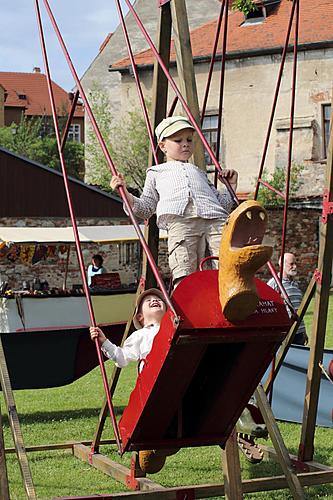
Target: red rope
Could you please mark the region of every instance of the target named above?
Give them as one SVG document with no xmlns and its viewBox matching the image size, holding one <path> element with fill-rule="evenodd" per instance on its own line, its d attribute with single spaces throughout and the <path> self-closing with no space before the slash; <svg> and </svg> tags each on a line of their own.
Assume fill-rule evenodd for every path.
<svg viewBox="0 0 333 500">
<path fill-rule="evenodd" d="M 286 242 L 288 209 L 289 201 L 290 183 L 291 173 L 292 157 L 293 137 L 294 115 L 295 110 L 296 88 L 297 65 L 298 45 L 299 21 L 299 0 L 295 0 L 296 4 L 296 17 L 295 21 L 294 44 L 293 70 L 292 79 L 292 91 L 290 111 L 290 128 L 289 132 L 288 155 L 287 169 L 286 182 L 286 186 L 285 190 L 286 194 L 286 198 L 284 208 L 282 238 L 281 249 L 280 272 L 280 278 L 282 281 L 284 262 L 284 257 Z"/>
<path fill-rule="evenodd" d="M 259 169 L 258 179 L 255 190 L 254 197 L 255 201 L 257 199 L 259 190 L 260 184 L 259 180 L 261 180 L 267 153 L 272 128 L 279 94 L 283 73 L 286 58 L 289 42 L 293 21 L 296 4 L 295 0 L 294 0 L 292 6 L 288 27 L 283 51 L 280 66 L 276 87 L 274 96 L 270 118 L 268 127 L 261 161 Z"/>
<path fill-rule="evenodd" d="M 98 141 L 101 147 L 110 171 L 114 175 L 118 175 L 118 173 L 99 129 L 90 105 L 72 62 L 67 49 L 60 32 L 47 0 L 43 0 L 52 25 L 53 27 L 65 57 L 68 65 L 80 94 L 82 101 L 84 102 L 85 108 L 90 120 Z M 177 321 L 177 315 L 168 294 L 153 257 L 142 232 L 135 218 L 131 207 L 125 194 L 124 189 L 120 186 L 119 191 L 130 219 L 138 236 L 141 246 L 142 246 L 157 282 L 157 283 L 161 290 L 167 304 L 174 316 L 175 321 Z"/>
<path fill-rule="evenodd" d="M 223 106 L 224 88 L 225 74 L 226 52 L 227 44 L 228 22 L 228 5 L 229 4 L 225 3 L 224 29 L 223 32 L 223 43 L 221 65 L 220 83 L 219 92 L 219 106 L 218 117 L 217 140 L 216 153 L 216 157 L 220 162 L 220 145 L 221 141 L 222 121 Z M 218 171 L 215 168 L 214 184 L 217 188 Z"/>
<path fill-rule="evenodd" d="M 214 69 L 215 61 L 220 33 L 221 29 L 223 14 L 224 9 L 226 0 L 222 0 L 221 6 L 218 20 L 217 25 L 215 36 L 210 64 L 206 85 L 203 101 L 201 115 L 201 125 L 202 127 L 206 109 L 207 103 L 210 90 L 211 83 L 213 71 Z"/>
<path fill-rule="evenodd" d="M 131 63 L 136 84 L 138 95 L 144 118 L 148 134 L 153 156 L 154 156 L 155 164 L 159 163 L 156 152 L 154 141 L 154 136 L 149 118 L 146 104 L 144 98 L 140 81 L 138 74 L 137 68 L 133 54 L 124 18 L 122 9 L 119 0 L 115 0 L 119 16 L 120 22 L 123 32 L 126 44 L 127 49 Z"/>
<path fill-rule="evenodd" d="M 204 136 L 186 102 L 174 80 L 171 76 L 163 60 L 157 50 L 149 35 L 137 14 L 130 1 L 131 0 L 125 0 L 126 4 L 133 15 L 136 22 L 139 28 L 142 32 L 160 66 L 183 107 L 189 119 L 192 124 L 211 159 L 215 167 L 219 173 L 222 173 L 222 168 L 215 156 L 207 140 Z M 235 203 L 238 205 L 239 201 L 228 180 L 221 177 L 222 181 L 226 186 Z"/>
</svg>

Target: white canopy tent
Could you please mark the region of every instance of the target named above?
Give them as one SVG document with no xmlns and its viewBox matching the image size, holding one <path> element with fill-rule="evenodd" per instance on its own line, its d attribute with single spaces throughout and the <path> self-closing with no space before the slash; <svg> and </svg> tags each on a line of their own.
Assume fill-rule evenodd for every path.
<svg viewBox="0 0 333 500">
<path fill-rule="evenodd" d="M 10 243 L 23 244 L 75 244 L 74 234 L 72 227 L 53 227 L 0 227 L 0 241 L 6 244 Z M 98 243 L 113 243 L 126 241 L 139 240 L 133 225 L 116 225 L 114 226 L 84 226 L 78 227 L 80 242 L 87 243 L 93 242 Z M 160 231 L 160 238 L 167 238 L 166 231 Z M 144 231 L 144 226 L 140 226 L 141 230 Z"/>
</svg>

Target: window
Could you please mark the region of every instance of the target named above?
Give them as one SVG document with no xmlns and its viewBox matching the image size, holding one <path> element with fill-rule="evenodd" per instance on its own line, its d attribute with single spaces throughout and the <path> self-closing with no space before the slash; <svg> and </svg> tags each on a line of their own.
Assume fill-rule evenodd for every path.
<svg viewBox="0 0 333 500">
<path fill-rule="evenodd" d="M 242 26 L 244 26 L 263 23 L 262 22 L 265 20 L 266 16 L 266 11 L 265 7 L 261 6 L 256 6 L 254 10 L 250 12 L 245 16 L 245 20 L 242 24 Z"/>
<path fill-rule="evenodd" d="M 202 130 L 203 134 L 208 142 L 214 154 L 216 154 L 217 146 L 217 138 L 218 118 L 218 114 L 213 114 L 205 116 L 203 121 Z M 209 155 L 205 149 L 205 160 L 207 165 L 211 165 L 212 161 Z"/>
<path fill-rule="evenodd" d="M 76 141 L 77 142 L 81 142 L 80 125 L 81 124 L 72 124 L 71 126 L 70 124 L 68 135 L 68 140 Z"/>
<path fill-rule="evenodd" d="M 322 106 L 323 122 L 323 150 L 324 158 L 327 158 L 327 152 L 329 141 L 330 118 L 331 116 L 331 104 L 325 104 Z"/>
</svg>

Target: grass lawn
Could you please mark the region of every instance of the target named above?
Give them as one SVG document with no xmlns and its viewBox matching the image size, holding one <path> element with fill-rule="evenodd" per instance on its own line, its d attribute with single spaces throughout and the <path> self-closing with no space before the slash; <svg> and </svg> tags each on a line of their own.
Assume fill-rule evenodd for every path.
<svg viewBox="0 0 333 500">
<path fill-rule="evenodd" d="M 76 382 L 64 387 L 52 389 L 15 391 L 15 399 L 26 446 L 75 440 L 89 440 L 93 437 L 103 397 L 103 391 L 100 373 L 98 368 Z M 69 450 L 28 453 L 29 460 L 38 499 L 48 499 L 65 496 L 78 496 L 126 491 L 124 486 L 72 456 Z M 218 447 L 183 449 L 175 455 L 168 458 L 166 465 L 160 473 L 150 476 L 153 480 L 166 486 L 222 482 L 221 463 L 221 453 Z M 316 432 L 314 460 L 327 464 L 333 464 L 333 445 L 332 429 L 317 428 Z M 127 401 L 129 393 L 136 377 L 136 365 L 123 370 L 114 399 L 115 411 L 120 414 Z M 24 500 L 25 496 L 18 465 L 14 454 L 6 456 L 10 485 L 11 500 Z M 250 464 L 241 454 L 242 478 L 262 477 L 282 473 L 276 464 L 267 462 L 256 465 Z M 290 452 L 297 454 L 300 435 L 300 425 L 295 424 L 279 423 L 280 429 Z M 325 485 L 306 489 L 306 499 L 322 498 L 333 499 L 333 485 Z M 291 498 L 287 490 L 246 495 L 245 498 L 286 500 Z M 113 447 L 103 446 L 100 451 L 115 460 L 128 465 L 130 457 L 129 453 L 121 460 Z M 3 400 L 1 395 L 2 412 L 4 416 L 4 429 L 6 448 L 13 445 Z M 327 347 L 333 347 L 332 317 L 333 300 L 330 304 Z M 112 437 L 111 424 L 108 419 L 103 435 L 105 439 Z M 311 332 L 311 308 L 305 318 L 308 332 Z M 110 373 L 111 362 L 105 363 Z"/>
</svg>

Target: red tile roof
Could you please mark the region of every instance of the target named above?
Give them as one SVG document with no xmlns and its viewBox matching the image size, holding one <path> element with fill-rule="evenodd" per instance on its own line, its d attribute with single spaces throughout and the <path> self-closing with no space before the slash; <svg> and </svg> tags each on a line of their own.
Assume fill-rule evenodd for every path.
<svg viewBox="0 0 333 500">
<path fill-rule="evenodd" d="M 249 24 L 242 26 L 244 15 L 237 11 L 229 11 L 228 39 L 227 48 L 227 53 L 247 52 L 254 50 L 279 48 L 284 45 L 292 4 L 291 0 L 281 0 L 281 2 L 271 14 L 261 24 Z M 333 0 L 301 0 L 300 5 L 300 17 L 299 44 L 329 41 L 333 41 Z M 216 29 L 217 19 L 205 24 L 191 32 L 192 51 L 194 57 L 202 57 L 211 55 Z M 149 49 L 136 54 L 135 58 L 137 65 L 148 65 L 154 62 L 153 52 Z M 112 69 L 124 68 L 130 65 L 129 57 L 112 64 Z M 175 51 L 172 43 L 171 60 L 175 60 Z"/>
<path fill-rule="evenodd" d="M 0 83 L 5 89 L 8 95 L 5 103 L 5 107 L 16 107 L 25 108 L 25 116 L 35 116 L 52 115 L 47 85 L 46 76 L 40 72 L 28 73 L 6 72 L 0 72 Z M 63 110 L 69 111 L 70 107 L 70 101 L 67 92 L 54 82 L 52 84 L 56 106 L 60 114 L 63 114 Z M 76 108 L 75 117 L 83 117 L 84 113 L 82 105 Z M 27 98 L 22 98 L 23 94 Z"/>
<path fill-rule="evenodd" d="M 113 32 L 109 32 L 108 34 L 100 46 L 99 51 L 100 52 L 102 52 L 105 47 L 106 46 L 113 35 Z"/>
</svg>

